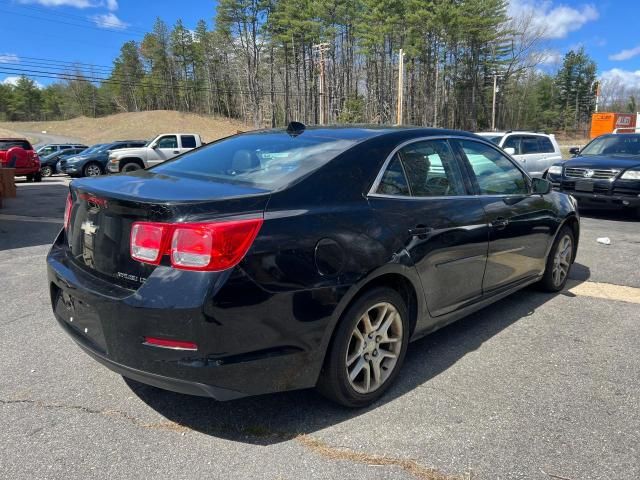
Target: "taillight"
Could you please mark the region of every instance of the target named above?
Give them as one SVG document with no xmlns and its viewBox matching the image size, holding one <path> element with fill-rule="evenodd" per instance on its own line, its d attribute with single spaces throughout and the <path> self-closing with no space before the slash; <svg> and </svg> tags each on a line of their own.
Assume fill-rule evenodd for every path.
<svg viewBox="0 0 640 480">
<path fill-rule="evenodd" d="M 70 193 L 69 193 L 66 200 L 64 216 L 64 228 L 67 232 L 68 231 L 70 224 L 71 215 L 72 203 L 72 198 Z"/>
<path fill-rule="evenodd" d="M 130 243 L 131 255 L 133 259 L 143 262 L 155 264 L 159 263 L 164 252 L 163 246 L 165 226 L 161 224 L 150 223 L 146 222 L 138 222 L 133 225 L 131 232 L 131 239 Z"/>
<path fill-rule="evenodd" d="M 246 254 L 256 237 L 263 222 L 262 218 L 253 219 L 204 223 L 179 223 L 175 224 L 144 222 L 136 222 L 133 226 L 131 234 L 131 255 L 135 260 L 158 265 L 163 255 L 168 254 L 173 267 L 181 269 L 209 271 L 220 271 L 228 269 L 238 264 Z"/>
</svg>

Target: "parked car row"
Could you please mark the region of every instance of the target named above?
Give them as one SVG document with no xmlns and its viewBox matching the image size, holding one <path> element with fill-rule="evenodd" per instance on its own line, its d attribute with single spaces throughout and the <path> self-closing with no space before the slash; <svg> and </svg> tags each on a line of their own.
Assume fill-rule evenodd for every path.
<svg viewBox="0 0 640 480">
<path fill-rule="evenodd" d="M 117 173 L 121 171 L 131 171 L 148 167 L 168 160 L 180 154 L 201 146 L 203 142 L 198 134 L 188 133 L 170 133 L 156 136 L 151 141 L 143 140 L 121 140 L 105 143 L 96 144 L 90 147 L 83 145 L 57 144 L 47 144 L 38 149 L 38 154 L 41 158 L 41 176 L 50 176 L 57 173 L 64 174 L 74 177 L 93 177 L 108 173 Z"/>
</svg>

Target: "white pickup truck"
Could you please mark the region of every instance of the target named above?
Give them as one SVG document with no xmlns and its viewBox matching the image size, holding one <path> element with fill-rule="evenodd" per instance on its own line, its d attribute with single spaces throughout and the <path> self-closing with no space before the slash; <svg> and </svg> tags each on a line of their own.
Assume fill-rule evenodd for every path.
<svg viewBox="0 0 640 480">
<path fill-rule="evenodd" d="M 109 156 L 107 167 L 108 171 L 112 173 L 124 172 L 136 170 L 152 166 L 170 159 L 180 154 L 201 146 L 202 142 L 201 138 L 198 134 L 188 133 L 167 133 L 159 135 L 149 142 L 144 147 L 136 148 L 126 148 L 113 151 Z"/>
</svg>

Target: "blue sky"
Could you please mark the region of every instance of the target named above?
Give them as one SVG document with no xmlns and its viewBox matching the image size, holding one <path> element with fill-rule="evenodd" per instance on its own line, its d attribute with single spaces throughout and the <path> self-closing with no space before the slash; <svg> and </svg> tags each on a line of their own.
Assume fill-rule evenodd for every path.
<svg viewBox="0 0 640 480">
<path fill-rule="evenodd" d="M 110 66 L 122 43 L 127 40 L 140 40 L 144 32 L 149 31 L 157 15 L 171 25 L 180 17 L 189 29 L 201 18 L 211 22 L 215 12 L 215 2 L 211 0 L 150 1 L 144 0 L 0 0 L 0 17 L 2 21 L 2 40 L 0 44 L 0 81 L 8 81 L 20 72 L 8 73 L 10 69 L 38 69 L 39 58 Z M 629 85 L 640 88 L 640 37 L 637 33 L 637 20 L 640 15 L 640 3 L 635 0 L 608 0 L 591 3 L 577 0 L 510 0 L 509 13 L 527 20 L 529 27 L 543 29 L 546 69 L 556 69 L 563 53 L 582 45 L 597 62 L 600 75 L 604 78 L 618 77 Z M 43 84 L 51 83 L 51 78 L 33 78 Z"/>
</svg>

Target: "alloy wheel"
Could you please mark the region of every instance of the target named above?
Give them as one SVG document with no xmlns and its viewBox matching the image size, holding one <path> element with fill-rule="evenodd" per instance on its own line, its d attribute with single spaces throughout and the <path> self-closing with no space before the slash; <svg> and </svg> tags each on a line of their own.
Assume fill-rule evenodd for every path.
<svg viewBox="0 0 640 480">
<path fill-rule="evenodd" d="M 561 285 L 567 276 L 570 268 L 573 251 L 572 240 L 569 235 L 564 235 L 558 243 L 553 263 L 552 278 L 554 285 L 559 286 Z"/>
<path fill-rule="evenodd" d="M 86 176 L 97 176 L 101 175 L 101 170 L 99 166 L 94 164 L 90 164 L 85 168 L 85 172 Z"/>
<path fill-rule="evenodd" d="M 398 360 L 402 346 L 403 332 L 402 320 L 398 311 L 391 303 L 383 302 L 375 305 L 368 309 L 360 318 L 353 329 L 346 354 L 346 363 L 347 377 L 352 388 L 358 393 L 365 394 L 373 392 L 382 386 L 393 372 Z"/>
<path fill-rule="evenodd" d="M 41 168 L 41 172 L 42 176 L 47 177 L 49 177 L 53 175 L 52 167 L 48 166 L 45 166 Z"/>
</svg>

